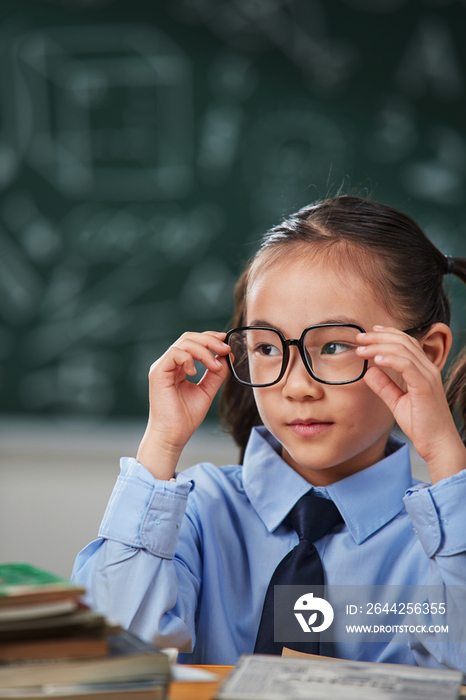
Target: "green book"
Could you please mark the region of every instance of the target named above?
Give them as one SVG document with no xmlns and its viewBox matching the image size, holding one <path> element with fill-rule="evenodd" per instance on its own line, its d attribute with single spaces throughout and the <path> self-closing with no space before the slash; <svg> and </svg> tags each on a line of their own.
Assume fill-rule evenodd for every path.
<svg viewBox="0 0 466 700">
<path fill-rule="evenodd" d="M 72 583 L 66 579 L 27 563 L 0 563 L 0 606 L 19 603 L 30 603 L 35 601 L 56 600 L 68 597 L 77 597 L 84 593 L 84 589 Z"/>
</svg>

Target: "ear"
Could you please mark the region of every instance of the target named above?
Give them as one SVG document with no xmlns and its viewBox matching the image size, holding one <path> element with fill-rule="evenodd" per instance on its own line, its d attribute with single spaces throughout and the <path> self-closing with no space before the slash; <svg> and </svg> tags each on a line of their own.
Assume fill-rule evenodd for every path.
<svg viewBox="0 0 466 700">
<path fill-rule="evenodd" d="M 421 346 L 429 360 L 441 370 L 442 370 L 445 364 L 452 345 L 452 333 L 450 328 L 444 323 L 434 323 L 424 338 L 420 342 Z"/>
</svg>

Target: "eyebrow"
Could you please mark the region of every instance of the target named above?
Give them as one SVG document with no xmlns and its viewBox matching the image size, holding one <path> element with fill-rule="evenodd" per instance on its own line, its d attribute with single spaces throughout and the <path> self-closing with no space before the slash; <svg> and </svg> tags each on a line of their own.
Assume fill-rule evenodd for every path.
<svg viewBox="0 0 466 700">
<path fill-rule="evenodd" d="M 317 323 L 310 323 L 307 327 L 319 325 L 330 324 L 336 324 L 355 325 L 359 327 L 363 327 L 360 322 L 352 318 L 345 316 L 341 316 L 339 317 L 331 318 L 323 320 Z M 277 330 L 281 330 L 268 321 L 261 319 L 256 319 L 248 324 L 248 326 L 255 327 L 265 327 L 276 328 Z"/>
</svg>

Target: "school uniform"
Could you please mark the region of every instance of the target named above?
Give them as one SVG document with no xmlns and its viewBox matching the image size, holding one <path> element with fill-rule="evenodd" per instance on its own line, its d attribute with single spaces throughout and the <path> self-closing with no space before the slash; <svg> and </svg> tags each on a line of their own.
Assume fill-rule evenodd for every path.
<svg viewBox="0 0 466 700">
<path fill-rule="evenodd" d="M 278 563 L 298 543 L 297 535 L 284 520 L 291 509 L 308 490 L 333 500 L 345 521 L 315 543 L 322 562 L 327 585 L 383 585 L 446 584 L 461 592 L 466 585 L 466 470 L 431 486 L 412 479 L 408 446 L 391 435 L 383 461 L 326 487 L 312 487 L 280 457 L 280 445 L 264 426 L 252 430 L 243 465 L 219 467 L 203 463 L 176 475 L 176 481 L 158 481 L 134 459 L 122 458 L 120 474 L 103 519 L 98 539 L 87 546 L 77 557 L 72 578 L 87 587 L 89 605 L 120 621 L 123 626 L 160 647 L 176 646 L 182 649 L 179 660 L 186 663 L 235 664 L 240 654 L 253 652 L 267 586 Z M 406 642 L 323 643 L 321 653 L 336 657 L 437 667 L 445 665 L 466 670 L 466 644 L 438 642 L 416 633 Z"/>
</svg>

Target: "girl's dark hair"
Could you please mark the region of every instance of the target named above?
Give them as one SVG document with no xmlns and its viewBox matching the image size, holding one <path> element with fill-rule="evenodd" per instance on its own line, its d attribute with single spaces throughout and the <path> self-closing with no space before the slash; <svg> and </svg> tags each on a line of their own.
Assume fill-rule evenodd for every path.
<svg viewBox="0 0 466 700">
<path fill-rule="evenodd" d="M 451 272 L 466 283 L 466 258 L 445 257 L 426 236 L 417 223 L 407 215 L 383 204 L 353 196 L 338 196 L 302 208 L 266 233 L 257 252 L 238 281 L 235 291 L 235 307 L 232 327 L 244 326 L 248 285 L 257 270 L 286 257 L 314 254 L 325 257 L 341 267 L 348 263 L 364 277 L 386 309 L 403 323 L 403 328 L 419 328 L 418 337 L 422 336 L 435 322 L 450 323 L 450 304 L 443 285 L 444 275 Z M 224 423 L 240 448 L 242 461 L 251 428 L 262 423 L 256 406 L 252 389 L 238 384 L 228 375 L 220 401 L 220 411 Z M 452 366 L 446 384 L 446 394 L 451 411 L 458 407 L 464 427 L 466 424 L 466 352 Z M 466 437 L 466 430 L 463 426 L 462 437 Z"/>
</svg>

